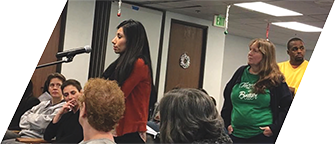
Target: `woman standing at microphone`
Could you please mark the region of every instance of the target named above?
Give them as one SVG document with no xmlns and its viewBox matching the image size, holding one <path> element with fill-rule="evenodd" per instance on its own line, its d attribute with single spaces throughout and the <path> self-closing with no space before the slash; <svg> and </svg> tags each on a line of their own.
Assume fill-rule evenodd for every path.
<svg viewBox="0 0 335 144">
<path fill-rule="evenodd" d="M 116 143 L 145 143 L 146 139 L 146 124 L 148 119 L 149 109 L 149 99 L 151 104 L 152 103 L 156 102 L 156 95 L 150 96 L 154 90 L 153 85 L 151 62 L 148 40 L 145 29 L 140 22 L 131 19 L 121 22 L 117 27 L 116 37 L 112 40 L 114 52 L 120 56 L 113 62 L 108 67 L 103 74 L 103 78 L 111 80 L 116 80 L 124 93 L 126 109 L 124 113 L 124 117 L 120 120 L 118 125 L 116 128 L 116 135 L 115 139 Z"/>
</svg>

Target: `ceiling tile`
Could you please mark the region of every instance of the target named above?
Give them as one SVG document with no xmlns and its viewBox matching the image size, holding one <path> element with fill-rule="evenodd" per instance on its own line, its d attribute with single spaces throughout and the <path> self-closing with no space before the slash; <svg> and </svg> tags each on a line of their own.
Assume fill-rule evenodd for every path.
<svg viewBox="0 0 335 144">
<path fill-rule="evenodd" d="M 318 14 L 325 14 L 329 13 L 330 9 L 324 8 L 319 6 L 319 5 L 312 1 L 277 1 L 272 1 L 274 2 L 269 2 L 267 3 L 271 4 L 285 8 L 291 10 L 301 13 L 305 15 Z"/>
<path fill-rule="evenodd" d="M 328 16 L 328 14 L 317 14 L 315 15 L 308 15 L 311 17 L 319 20 L 325 22 Z"/>
<path fill-rule="evenodd" d="M 162 4 L 148 4 L 144 6 L 153 7 L 159 9 L 170 9 L 174 7 L 175 6 L 169 6 Z"/>
<path fill-rule="evenodd" d="M 169 6 L 167 7 L 179 8 L 193 6 L 198 5 L 191 2 L 185 1 L 170 1 L 172 2 L 159 3 L 162 5 Z M 146 4 L 149 5 L 151 4 Z"/>
<path fill-rule="evenodd" d="M 219 5 L 226 6 L 226 4 L 221 0 L 191 0 L 189 1 L 185 1 L 185 3 L 190 3 L 196 5 L 200 5 L 204 7 L 221 6 Z"/>
<path fill-rule="evenodd" d="M 231 34 L 252 39 L 259 37 L 265 38 L 266 34 L 266 27 L 269 22 L 275 22 L 296 21 L 319 27 L 323 27 L 334 0 L 123 0 L 123 2 L 131 2 L 132 4 L 136 3 L 139 5 L 155 8 L 182 14 L 212 21 L 215 14 L 226 15 L 226 9 L 228 4 L 232 5 L 229 12 L 228 36 Z M 288 39 L 295 36 L 300 37 L 304 40 L 307 49 L 313 49 L 321 33 L 308 33 L 291 30 L 279 27 L 274 25 L 270 25 L 269 37 L 272 42 L 285 46 Z M 233 5 L 234 3 L 251 2 L 255 2 L 260 1 L 282 7 L 302 13 L 303 13 L 303 16 L 287 17 L 276 17 L 238 7 Z"/>
</svg>

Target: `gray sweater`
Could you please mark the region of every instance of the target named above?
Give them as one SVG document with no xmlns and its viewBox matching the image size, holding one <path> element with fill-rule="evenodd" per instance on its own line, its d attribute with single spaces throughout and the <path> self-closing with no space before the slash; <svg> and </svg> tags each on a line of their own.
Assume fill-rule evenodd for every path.
<svg viewBox="0 0 335 144">
<path fill-rule="evenodd" d="M 46 128 L 53 118 L 66 102 L 64 101 L 60 101 L 62 102 L 52 105 L 51 106 L 51 101 L 42 101 L 40 103 L 24 113 L 21 118 L 20 121 L 19 125 L 22 130 L 21 130 L 19 134 L 21 137 L 38 138 L 43 138 L 43 135 Z"/>
</svg>

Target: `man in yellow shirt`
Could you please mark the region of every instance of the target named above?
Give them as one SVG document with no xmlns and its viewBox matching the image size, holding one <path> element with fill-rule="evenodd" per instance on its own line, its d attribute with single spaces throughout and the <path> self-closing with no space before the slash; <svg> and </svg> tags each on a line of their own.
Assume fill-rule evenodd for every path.
<svg viewBox="0 0 335 144">
<path fill-rule="evenodd" d="M 284 75 L 287 83 L 293 95 L 293 97 L 296 93 L 300 84 L 302 78 L 307 67 L 308 63 L 308 61 L 304 58 L 306 50 L 305 51 L 304 42 L 299 38 L 293 38 L 288 41 L 287 46 L 287 54 L 290 56 L 290 60 L 283 62 L 279 63 L 278 65 L 281 71 Z"/>
</svg>

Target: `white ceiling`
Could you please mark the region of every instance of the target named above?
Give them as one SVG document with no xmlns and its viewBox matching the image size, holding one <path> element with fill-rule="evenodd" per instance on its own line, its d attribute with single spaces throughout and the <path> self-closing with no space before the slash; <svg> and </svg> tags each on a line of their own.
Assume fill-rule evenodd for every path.
<svg viewBox="0 0 335 144">
<path fill-rule="evenodd" d="M 323 28 L 329 12 L 333 4 L 334 0 L 258 0 L 264 2 L 292 10 L 303 14 L 303 16 L 279 17 L 272 16 L 257 12 L 244 9 L 233 5 L 234 3 L 253 2 L 257 0 L 122 0 L 124 2 L 134 4 L 141 6 L 149 7 L 164 10 L 182 14 L 213 21 L 215 14 L 221 14 L 225 16 L 227 5 L 232 4 L 229 10 L 228 25 L 228 35 L 230 34 L 250 38 L 266 38 L 266 32 L 267 24 L 271 22 L 278 22 L 295 21 Z M 305 43 L 305 47 L 310 50 L 313 50 L 319 37 L 320 32 L 309 33 L 290 30 L 272 25 L 269 26 L 269 38 L 273 43 L 286 46 L 287 41 L 294 36 L 302 38 Z"/>
</svg>

